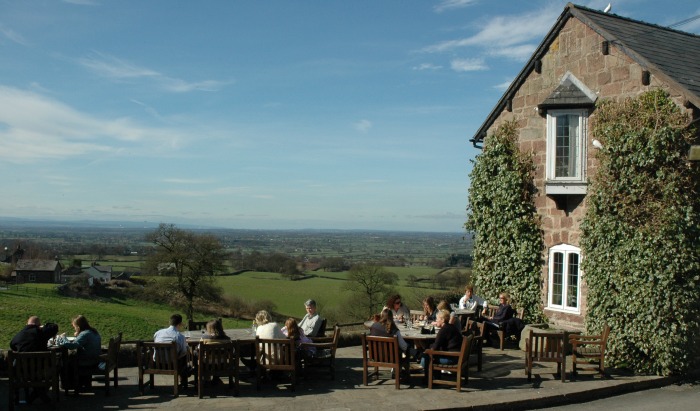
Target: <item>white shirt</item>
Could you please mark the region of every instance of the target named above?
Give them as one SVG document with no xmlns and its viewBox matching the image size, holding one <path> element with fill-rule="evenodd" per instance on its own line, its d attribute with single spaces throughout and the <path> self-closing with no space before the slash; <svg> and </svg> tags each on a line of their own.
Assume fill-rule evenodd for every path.
<svg viewBox="0 0 700 411">
<path fill-rule="evenodd" d="M 485 301 L 481 298 L 477 296 L 473 295 L 471 299 L 467 300 L 465 294 L 459 301 L 459 308 L 462 309 L 475 310 L 477 306 L 479 306 L 483 307 Z"/>
<path fill-rule="evenodd" d="M 323 321 L 317 312 L 312 315 L 307 313 L 298 325 L 303 330 L 305 335 L 312 337 L 316 337 L 321 325 Z"/>
<path fill-rule="evenodd" d="M 282 339 L 287 338 L 282 332 L 280 326 L 275 322 L 271 322 L 263 325 L 259 325 L 256 329 L 256 336 L 262 339 Z"/>
<path fill-rule="evenodd" d="M 157 331 L 154 335 L 154 341 L 159 343 L 164 342 L 169 342 L 176 341 L 178 348 L 178 357 L 182 357 L 186 355 L 188 350 L 186 340 L 184 335 L 179 332 L 175 326 L 170 326 L 170 327 L 163 329 Z"/>
</svg>

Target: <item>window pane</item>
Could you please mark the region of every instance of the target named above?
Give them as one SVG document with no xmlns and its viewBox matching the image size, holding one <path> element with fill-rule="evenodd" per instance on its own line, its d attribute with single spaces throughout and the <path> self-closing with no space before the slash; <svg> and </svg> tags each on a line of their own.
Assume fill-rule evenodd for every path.
<svg viewBox="0 0 700 411">
<path fill-rule="evenodd" d="M 579 131 L 579 116 L 571 114 L 557 116 L 556 120 L 555 177 L 577 177 L 578 163 L 578 156 L 577 143 Z"/>
<path fill-rule="evenodd" d="M 572 253 L 568 255 L 568 262 L 567 285 L 567 307 L 574 308 L 578 308 L 578 303 L 577 299 L 578 293 L 579 265 L 579 254 Z"/>
<path fill-rule="evenodd" d="M 553 253 L 552 265 L 553 269 L 552 274 L 552 296 L 551 305 L 562 305 L 563 280 L 564 260 L 564 254 L 559 252 Z"/>
</svg>

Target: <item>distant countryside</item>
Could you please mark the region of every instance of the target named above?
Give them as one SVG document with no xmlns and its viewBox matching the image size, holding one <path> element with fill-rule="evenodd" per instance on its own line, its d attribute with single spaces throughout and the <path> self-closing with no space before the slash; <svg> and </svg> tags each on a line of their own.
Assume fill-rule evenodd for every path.
<svg viewBox="0 0 700 411">
<path fill-rule="evenodd" d="M 427 295 L 456 301 L 471 275 L 471 238 L 468 234 L 411 232 L 310 230 L 278 231 L 178 228 L 189 233 L 215 236 L 225 251 L 224 264 L 194 303 L 193 319 L 200 321 L 222 316 L 225 328 L 249 327 L 256 310 L 267 309 L 280 320 L 290 317 L 300 318 L 305 314 L 303 303 L 308 298 L 316 299 L 319 310 L 330 323 L 352 323 L 364 320 L 367 315 L 357 307 L 366 304 L 351 282 L 350 271 L 367 264 L 382 267 L 389 281 L 379 292 L 382 300 L 390 293 L 399 292 L 410 308 L 419 309 L 421 300 Z M 82 313 L 106 336 L 122 331 L 127 339 L 151 338 L 154 331 L 166 324 L 170 313 L 177 312 L 185 313 L 185 302 L 174 291 L 173 278 L 148 264 L 155 251 L 154 245 L 146 240 L 147 235 L 155 230 L 154 226 L 139 227 L 110 225 L 17 223 L 2 221 L 0 232 L 0 260 L 9 261 L 0 264 L 1 285 L 0 347 L 7 347 L 10 339 L 30 315 L 38 315 L 45 321 L 57 322 L 62 330 L 70 329 L 70 318 Z M 22 259 L 58 259 L 64 273 L 59 284 L 31 283 L 15 284 L 11 255 L 18 249 L 22 250 Z M 111 269 L 111 280 L 103 283 L 96 281 L 90 286 L 83 270 L 92 266 Z"/>
</svg>

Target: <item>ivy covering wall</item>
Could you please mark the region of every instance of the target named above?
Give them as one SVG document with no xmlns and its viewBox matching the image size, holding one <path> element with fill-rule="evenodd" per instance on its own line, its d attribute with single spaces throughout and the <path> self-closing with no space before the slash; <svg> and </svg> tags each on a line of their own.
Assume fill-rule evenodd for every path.
<svg viewBox="0 0 700 411">
<path fill-rule="evenodd" d="M 604 102 L 597 108 L 592 134 L 604 147 L 595 153 L 600 164 L 588 187 L 588 211 L 582 223 L 582 248 L 584 277 L 588 287 L 586 325 L 588 332 L 599 332 L 606 322 L 612 327 L 607 358 L 612 364 L 628 366 L 638 371 L 666 375 L 686 372 L 698 355 L 698 339 L 700 312 L 700 273 L 699 164 L 688 162 L 689 145 L 694 132 L 688 128 L 689 119 L 663 91 L 652 91 L 620 103 Z"/>
<path fill-rule="evenodd" d="M 533 182 L 534 164 L 531 153 L 523 154 L 518 150 L 515 122 L 508 122 L 499 127 L 495 133 L 487 137 L 483 152 L 472 161 L 473 168 L 470 174 L 470 182 L 466 229 L 474 234 L 473 265 L 472 275 L 476 294 L 494 303 L 499 292 L 510 292 L 515 307 L 525 307 L 525 322 L 542 322 L 542 295 L 541 284 L 543 235 L 534 203 L 535 186 Z"/>
</svg>

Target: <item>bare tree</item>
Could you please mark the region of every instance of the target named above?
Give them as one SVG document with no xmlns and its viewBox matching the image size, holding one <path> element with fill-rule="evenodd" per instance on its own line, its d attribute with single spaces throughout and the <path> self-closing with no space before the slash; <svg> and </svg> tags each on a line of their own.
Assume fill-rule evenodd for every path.
<svg viewBox="0 0 700 411">
<path fill-rule="evenodd" d="M 396 284 L 398 277 L 395 273 L 386 270 L 383 266 L 372 264 L 358 264 L 350 268 L 348 275 L 348 281 L 344 287 L 355 294 L 361 302 L 360 313 L 366 318 L 379 311 L 383 304 L 387 296 L 392 290 L 392 286 Z"/>
<path fill-rule="evenodd" d="M 226 258 L 226 253 L 218 238 L 208 234 L 197 234 L 177 228 L 172 224 L 160 224 L 156 230 L 146 236 L 147 240 L 156 246 L 156 252 L 148 258 L 147 265 L 152 273 L 171 276 L 175 278 L 176 291 L 186 300 L 186 315 L 188 319 L 193 319 L 193 307 L 195 298 L 215 298 L 217 294 L 213 276 L 223 270 L 223 264 Z"/>
</svg>

